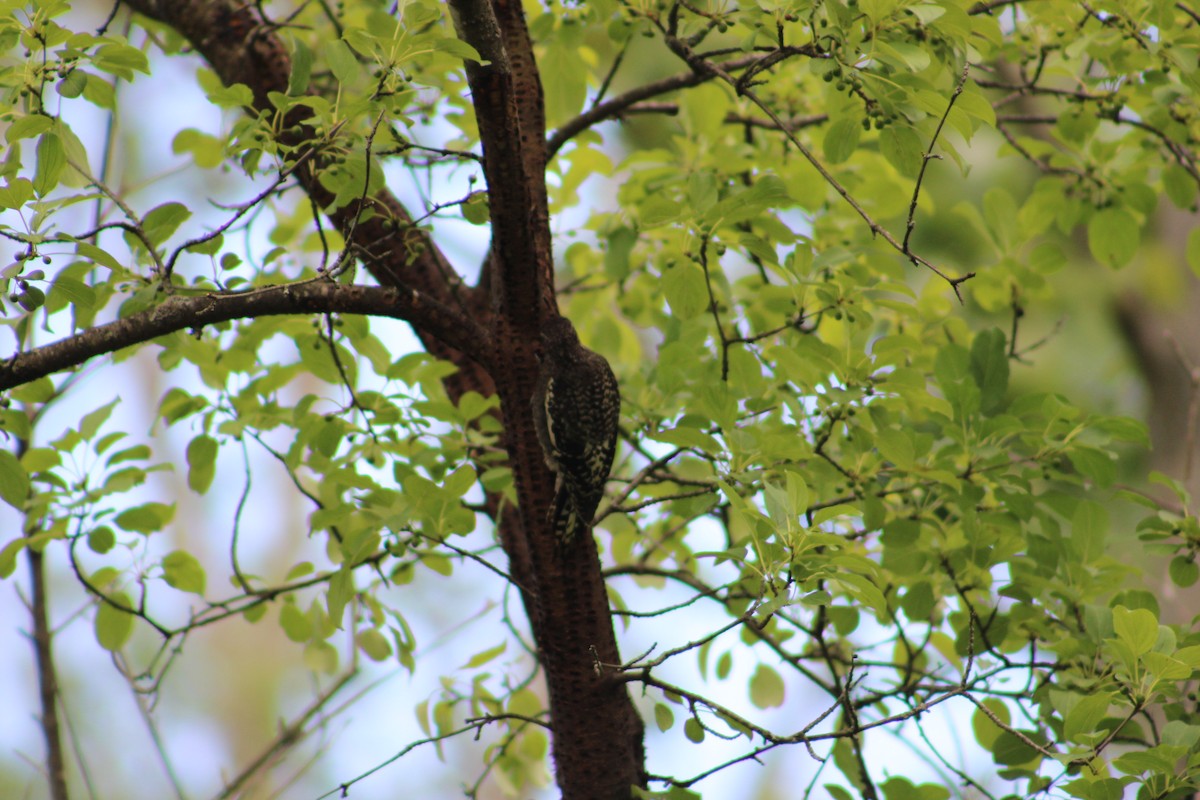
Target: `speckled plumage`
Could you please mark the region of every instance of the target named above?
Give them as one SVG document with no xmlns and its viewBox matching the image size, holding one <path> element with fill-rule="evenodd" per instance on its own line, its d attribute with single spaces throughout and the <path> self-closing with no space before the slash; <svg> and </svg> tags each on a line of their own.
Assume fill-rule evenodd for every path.
<svg viewBox="0 0 1200 800">
<path fill-rule="evenodd" d="M 540 373 L 533 398 L 533 411 L 536 430 L 548 466 L 557 475 L 555 504 L 552 512 L 555 535 L 564 543 L 570 542 L 582 531 L 588 531 L 603 494 L 615 454 L 620 406 L 619 387 L 608 363 L 603 357 L 581 345 L 573 326 L 565 317 L 553 317 L 543 323 Z"/>
</svg>

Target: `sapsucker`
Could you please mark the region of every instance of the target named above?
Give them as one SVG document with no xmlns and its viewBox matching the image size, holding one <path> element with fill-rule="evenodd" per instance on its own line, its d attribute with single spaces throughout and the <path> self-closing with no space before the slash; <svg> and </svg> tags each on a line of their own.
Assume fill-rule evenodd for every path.
<svg viewBox="0 0 1200 800">
<path fill-rule="evenodd" d="M 603 494 L 614 456 L 618 430 L 620 400 L 618 384 L 608 363 L 603 357 L 581 345 L 572 323 L 566 318 L 556 316 L 543 321 L 539 376 L 532 402 L 536 430 L 548 466 L 556 475 L 556 495 L 552 516 L 554 532 L 562 543 L 569 543 L 578 533 L 588 531 Z"/>
</svg>

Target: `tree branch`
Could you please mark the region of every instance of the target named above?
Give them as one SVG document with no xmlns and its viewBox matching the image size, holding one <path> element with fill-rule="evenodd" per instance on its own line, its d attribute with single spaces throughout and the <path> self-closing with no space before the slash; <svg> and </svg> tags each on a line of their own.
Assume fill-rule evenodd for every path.
<svg viewBox="0 0 1200 800">
<path fill-rule="evenodd" d="M 96 326 L 74 336 L 13 356 L 0 364 L 0 391 L 79 365 L 96 356 L 106 354 L 174 332 L 237 319 L 286 314 L 347 313 L 403 319 L 477 361 L 486 361 L 486 335 L 476 322 L 414 290 L 356 285 L 346 286 L 320 279 L 306 283 L 281 285 L 234 293 L 213 293 L 188 297 L 174 295 L 158 306 L 119 320 Z"/>
<path fill-rule="evenodd" d="M 563 125 L 549 139 L 547 145 L 548 155 L 553 156 L 571 139 L 583 131 L 601 122 L 618 117 L 629 111 L 630 107 L 642 101 L 711 81 L 717 77 L 716 73 L 689 70 L 689 71 L 640 86 L 610 100 L 596 105 Z M 761 56 L 756 55 L 724 62 L 720 65 L 727 73 L 749 67 L 761 60 Z"/>
<path fill-rule="evenodd" d="M 332 209 L 325 213 L 352 242 L 375 254 L 363 262 L 380 284 L 412 287 L 441 302 L 461 304 L 470 313 L 483 317 L 487 305 L 464 285 L 426 232 L 415 226 L 412 216 L 393 194 L 385 188 L 334 208 L 334 196 L 318 179 L 327 162 L 326 154 L 318 154 L 294 174 L 319 209 Z M 291 64 L 286 44 L 253 4 L 234 0 L 124 0 L 134 11 L 174 28 L 196 48 L 226 85 L 243 84 L 250 88 L 254 96 L 252 112 L 276 113 L 270 98 L 272 92 L 287 94 Z M 277 139 L 292 148 L 318 140 L 320 135 L 310 125 L 303 105 L 290 111 Z M 434 353 L 453 360 L 453 353 Z M 378 252 L 386 244 L 386 253 Z"/>
<path fill-rule="evenodd" d="M 449 7 L 459 39 L 474 47 L 486 64 L 467 60 L 465 66 L 483 153 L 483 164 L 488 189 L 493 247 L 484 269 L 496 273 L 490 284 L 493 308 L 500 309 L 504 322 L 522 330 L 529 341 L 535 338 L 537 321 L 552 303 L 553 266 L 548 213 L 545 203 L 544 160 L 527 152 L 526 140 L 541 139 L 543 132 L 528 129 L 538 123 L 529 106 L 540 105 L 540 95 L 533 99 L 526 87 L 519 86 L 497 15 L 489 0 L 451 0 Z M 526 107 L 526 118 L 521 117 L 520 107 Z M 502 342 L 498 350 L 506 351 L 508 347 Z M 514 21 L 506 15 L 510 28 Z M 510 31 L 509 41 L 516 35 Z"/>
<path fill-rule="evenodd" d="M 32 593 L 29 609 L 33 624 L 32 642 L 34 647 L 37 672 L 41 716 L 40 725 L 45 743 L 47 778 L 52 800 L 69 800 L 69 795 L 66 780 L 66 767 L 58 714 L 58 687 L 57 670 L 53 655 L 52 634 L 49 617 L 44 555 L 40 547 L 27 547 Z M 41 528 L 26 518 L 26 535 L 31 536 Z M 28 442 L 20 439 L 17 446 L 18 458 L 28 449 Z"/>
</svg>

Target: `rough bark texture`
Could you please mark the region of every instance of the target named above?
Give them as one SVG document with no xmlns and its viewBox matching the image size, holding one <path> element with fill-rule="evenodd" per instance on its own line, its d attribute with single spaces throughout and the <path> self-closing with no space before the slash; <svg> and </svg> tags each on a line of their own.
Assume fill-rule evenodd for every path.
<svg viewBox="0 0 1200 800">
<path fill-rule="evenodd" d="M 488 509 L 499 518 L 499 534 L 530 617 L 549 688 L 557 781 L 566 798 L 627 798 L 632 784 L 644 785 L 642 726 L 622 681 L 612 679 L 612 666 L 620 661 L 594 541 L 585 536 L 567 549 L 557 547 L 545 513 L 554 500 L 554 480 L 544 462 L 532 419 L 530 401 L 537 378 L 538 330 L 543 319 L 558 314 L 554 298 L 552 249 L 545 186 L 546 145 L 541 83 L 519 0 L 457 0 L 450 4 L 459 34 L 490 63 L 466 65 L 480 133 L 492 220 L 493 243 L 478 286 L 464 286 L 435 245 L 412 225 L 412 217 L 386 190 L 334 211 L 329 216 L 352 243 L 370 252 L 364 265 L 381 284 L 412 292 L 477 323 L 485 331 L 483 347 L 470 358 L 461 350 L 468 345 L 405 315 L 431 352 L 460 366 L 447 384 L 452 397 L 471 389 L 485 395 L 498 393 L 521 515 L 500 514 L 499 497 L 489 497 Z M 252 89 L 256 110 L 269 110 L 268 92 L 286 90 L 289 72 L 287 50 L 273 27 L 265 24 L 254 6 L 231 0 L 126 0 L 133 9 L 173 27 L 187 38 L 226 84 L 243 83 Z M 316 179 L 322 162 L 318 156 L 298 170 L 298 178 L 319 208 L 332 199 Z M 282 126 L 289 144 L 300 144 L 312 134 L 300 116 Z M 362 221 L 364 208 L 376 213 Z"/>
</svg>

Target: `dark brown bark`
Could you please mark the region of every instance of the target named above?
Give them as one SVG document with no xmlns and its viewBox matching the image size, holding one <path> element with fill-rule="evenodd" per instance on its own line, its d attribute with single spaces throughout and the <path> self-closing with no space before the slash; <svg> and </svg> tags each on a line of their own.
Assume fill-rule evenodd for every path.
<svg viewBox="0 0 1200 800">
<path fill-rule="evenodd" d="M 546 512 L 553 502 L 554 486 L 534 430 L 530 402 L 536 378 L 539 320 L 555 313 L 552 249 L 545 186 L 546 141 L 541 84 L 520 3 L 516 0 L 458 0 L 452 4 L 460 37 L 476 48 L 487 64 L 466 65 L 480 133 L 494 240 L 479 287 L 463 286 L 439 251 L 395 198 L 385 191 L 329 212 L 330 218 L 353 244 L 370 251 L 364 265 L 381 284 L 416 291 L 447 308 L 457 308 L 487 331 L 486 353 L 471 360 L 463 354 L 463 344 L 422 326 L 422 321 L 406 316 L 429 350 L 461 367 L 447 387 L 453 396 L 468 390 L 500 396 L 509 459 L 517 489 L 521 516 L 503 513 L 498 498 L 489 497 L 489 511 L 499 515 L 498 530 L 530 616 L 549 687 L 557 780 L 565 798 L 627 798 L 632 784 L 644 784 L 642 726 L 623 683 L 612 679 L 612 665 L 620 662 L 597 552 L 589 536 L 564 550 L 554 541 Z M 229 0 L 126 0 L 129 7 L 178 29 L 197 49 L 225 82 L 249 85 L 258 110 L 269 110 L 268 92 L 286 90 L 290 63 L 284 45 L 251 5 Z M 318 155 L 296 172 L 317 206 L 326 209 L 332 199 L 316 180 L 322 162 Z M 312 136 L 300 117 L 285 124 L 284 142 L 299 145 Z M 365 208 L 375 213 L 364 221 Z"/>
<path fill-rule="evenodd" d="M 506 424 L 506 441 L 524 524 L 524 547 L 530 555 L 537 596 L 534 626 L 549 689 L 558 784 L 567 798 L 627 798 L 632 784 L 644 785 L 642 726 L 623 683 L 612 679 L 612 666 L 620 661 L 595 545 L 591 537 L 583 537 L 566 550 L 558 545 L 546 511 L 554 501 L 553 477 L 545 465 L 530 411 L 537 373 L 534 321 L 557 312 L 553 295 L 553 267 L 545 184 L 545 135 L 540 82 L 519 2 L 459 0 L 452 2 L 460 37 L 477 48 L 489 65 L 466 65 L 483 149 L 493 229 L 490 282 L 493 294 L 496 380 Z M 506 51 L 496 54 L 497 37 Z"/>
<path fill-rule="evenodd" d="M 41 552 L 32 548 L 26 548 L 31 578 L 31 614 L 33 621 L 32 643 L 34 647 L 38 681 L 40 708 L 40 725 L 45 743 L 47 776 L 51 800 L 68 800 L 64 752 L 58 716 L 58 685 L 52 647 L 52 635 L 48 619 L 48 601 L 46 591 L 44 557 Z"/>
</svg>

